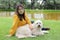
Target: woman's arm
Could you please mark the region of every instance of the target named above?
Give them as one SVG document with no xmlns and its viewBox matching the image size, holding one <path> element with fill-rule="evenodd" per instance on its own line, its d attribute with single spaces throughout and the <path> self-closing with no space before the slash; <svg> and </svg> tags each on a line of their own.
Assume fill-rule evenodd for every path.
<svg viewBox="0 0 60 40">
<path fill-rule="evenodd" d="M 29 24 L 29 28 L 32 30 L 33 29 L 32 26 L 31 22 L 26 13 L 25 15 L 25 19 L 27 24 Z"/>
<path fill-rule="evenodd" d="M 12 27 L 9 33 L 10 36 L 14 35 L 15 32 L 18 27 L 18 19 L 17 15 L 14 15 L 14 19 Z"/>
</svg>

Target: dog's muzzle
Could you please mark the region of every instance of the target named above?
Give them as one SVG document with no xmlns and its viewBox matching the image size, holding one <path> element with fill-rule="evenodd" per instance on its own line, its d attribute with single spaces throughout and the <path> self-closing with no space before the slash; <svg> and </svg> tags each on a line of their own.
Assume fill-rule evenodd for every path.
<svg viewBox="0 0 60 40">
<path fill-rule="evenodd" d="M 42 26 L 38 25 L 38 29 L 39 28 Z"/>
</svg>

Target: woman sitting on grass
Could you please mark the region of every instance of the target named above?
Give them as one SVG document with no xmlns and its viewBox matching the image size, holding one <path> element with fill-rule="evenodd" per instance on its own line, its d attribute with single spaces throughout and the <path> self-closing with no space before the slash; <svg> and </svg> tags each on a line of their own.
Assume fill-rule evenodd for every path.
<svg viewBox="0 0 60 40">
<path fill-rule="evenodd" d="M 29 27 L 32 31 L 32 26 L 30 21 L 26 13 L 25 12 L 24 8 L 22 4 L 21 4 L 16 7 L 16 11 L 14 15 L 14 20 L 13 25 L 10 31 L 9 35 L 6 35 L 9 37 L 15 34 L 16 31 L 18 27 L 25 26 L 23 25 L 29 24 Z"/>
</svg>

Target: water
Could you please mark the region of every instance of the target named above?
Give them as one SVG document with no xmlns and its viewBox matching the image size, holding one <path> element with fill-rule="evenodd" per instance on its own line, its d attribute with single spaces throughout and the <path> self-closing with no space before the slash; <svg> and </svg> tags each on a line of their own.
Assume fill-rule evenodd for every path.
<svg viewBox="0 0 60 40">
<path fill-rule="evenodd" d="M 53 20 L 60 20 L 60 12 L 47 12 L 49 13 L 45 12 L 40 12 L 42 13 L 34 13 L 32 14 L 28 13 L 28 16 L 31 20 L 32 18 L 36 19 L 40 19 Z M 3 17 L 8 17 L 6 16 L 10 17 L 8 16 L 13 16 L 14 12 L 9 12 L 3 11 L 5 12 L 0 12 L 0 16 Z"/>
</svg>

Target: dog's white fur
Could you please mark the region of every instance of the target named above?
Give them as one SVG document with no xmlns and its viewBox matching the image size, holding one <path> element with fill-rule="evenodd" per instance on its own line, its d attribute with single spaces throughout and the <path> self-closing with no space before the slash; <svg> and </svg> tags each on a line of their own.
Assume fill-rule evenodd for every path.
<svg viewBox="0 0 60 40">
<path fill-rule="evenodd" d="M 32 31 L 33 35 L 45 35 L 43 34 L 48 33 L 48 31 L 42 31 L 43 25 L 42 21 L 40 20 L 36 20 L 33 24 L 33 30 Z M 41 27 L 38 27 L 39 26 Z"/>
<path fill-rule="evenodd" d="M 42 21 L 38 20 L 33 23 L 32 25 L 33 25 L 33 30 L 31 31 L 28 24 L 27 24 L 18 28 L 16 31 L 16 34 L 15 33 L 16 37 L 18 37 L 18 38 L 24 38 L 24 37 L 35 37 L 36 35 L 44 35 L 44 33 L 47 33 L 47 31 L 42 31 L 43 24 Z M 40 25 L 40 27 L 37 26 Z M 32 35 L 32 34 L 34 34 Z M 33 36 L 33 35 L 35 35 Z"/>
<path fill-rule="evenodd" d="M 16 37 L 21 38 L 30 37 L 35 37 L 33 36 L 32 36 L 32 32 L 29 28 L 29 25 L 27 23 L 26 25 L 19 27 L 16 32 Z"/>
</svg>

